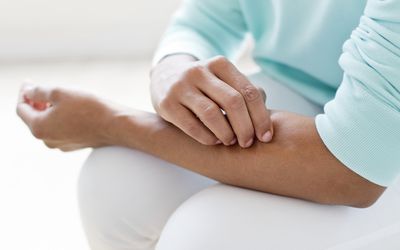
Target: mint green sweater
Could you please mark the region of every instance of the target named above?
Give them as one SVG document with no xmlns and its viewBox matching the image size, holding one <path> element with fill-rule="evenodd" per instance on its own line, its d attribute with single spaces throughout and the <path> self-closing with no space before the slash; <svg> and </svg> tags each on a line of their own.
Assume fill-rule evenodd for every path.
<svg viewBox="0 0 400 250">
<path fill-rule="evenodd" d="M 342 0 L 187 0 L 176 13 L 166 33 L 154 58 L 154 62 L 171 53 L 189 53 L 200 59 L 205 59 L 217 55 L 224 55 L 230 58 L 234 57 L 246 34 L 250 34 L 255 42 L 253 58 L 265 73 L 275 78 L 317 104 L 325 105 L 324 113 L 317 116 L 315 120 L 318 132 L 328 149 L 346 166 L 363 177 L 379 185 L 386 186 L 390 185 L 400 173 L 400 0 L 360 0 L 356 1 Z"/>
</svg>

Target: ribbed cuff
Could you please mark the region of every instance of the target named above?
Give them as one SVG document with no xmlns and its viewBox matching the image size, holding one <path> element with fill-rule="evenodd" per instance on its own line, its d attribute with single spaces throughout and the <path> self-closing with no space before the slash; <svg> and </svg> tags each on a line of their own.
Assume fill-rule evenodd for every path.
<svg viewBox="0 0 400 250">
<path fill-rule="evenodd" d="M 328 103 L 325 107 L 325 114 L 318 115 L 315 122 L 319 134 L 324 143 L 333 155 L 346 166 L 359 175 L 370 181 L 382 186 L 388 186 L 394 182 L 400 171 L 400 113 L 367 92 L 361 84 L 357 83 L 352 83 L 350 79 L 346 79 L 345 84 L 340 87 L 337 93 L 335 100 Z"/>
</svg>

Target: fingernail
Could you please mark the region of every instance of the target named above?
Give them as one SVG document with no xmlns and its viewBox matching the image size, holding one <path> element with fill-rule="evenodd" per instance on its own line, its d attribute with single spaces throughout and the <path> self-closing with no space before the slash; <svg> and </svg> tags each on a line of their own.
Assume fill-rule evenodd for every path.
<svg viewBox="0 0 400 250">
<path fill-rule="evenodd" d="M 271 131 L 267 131 L 262 137 L 262 141 L 266 143 L 271 141 L 272 139 L 272 135 Z"/>
<path fill-rule="evenodd" d="M 250 147 L 253 143 L 253 138 L 251 138 L 245 145 L 244 147 L 246 148 Z"/>
<path fill-rule="evenodd" d="M 229 145 L 234 145 L 237 141 L 237 139 L 235 137 L 230 143 Z"/>
<path fill-rule="evenodd" d="M 215 144 L 218 145 L 222 143 L 219 139 L 218 142 L 217 140 Z"/>
</svg>

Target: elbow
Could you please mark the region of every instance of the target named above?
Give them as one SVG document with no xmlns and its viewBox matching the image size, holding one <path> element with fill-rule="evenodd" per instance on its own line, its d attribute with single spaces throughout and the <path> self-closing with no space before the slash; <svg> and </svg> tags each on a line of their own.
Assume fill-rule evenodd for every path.
<svg viewBox="0 0 400 250">
<path fill-rule="evenodd" d="M 347 205 L 356 208 L 368 208 L 372 206 L 378 200 L 379 196 L 377 197 L 364 197 L 351 200 L 351 202 Z"/>
<path fill-rule="evenodd" d="M 350 189 L 348 185 L 344 187 L 334 189 L 325 194 L 324 197 L 317 200 L 318 203 L 329 205 L 339 205 L 357 208 L 368 208 L 375 204 L 377 200 L 378 200 L 385 190 L 385 187 L 379 186 L 375 184 L 371 183 L 367 183 L 367 185 L 353 185 Z"/>
<path fill-rule="evenodd" d="M 363 195 L 361 196 L 349 195 L 346 197 L 341 196 L 339 197 L 335 197 L 325 198 L 314 200 L 318 203 L 325 205 L 329 205 L 344 206 L 363 209 L 368 208 L 375 204 L 378 199 L 379 199 L 380 195 Z"/>
<path fill-rule="evenodd" d="M 347 195 L 347 204 L 352 207 L 359 208 L 368 208 L 375 204 L 384 192 L 387 187 L 380 186 L 365 179 L 361 177 L 359 177 L 357 182 L 350 185 L 345 186 L 344 189 Z"/>
<path fill-rule="evenodd" d="M 358 196 L 352 200 L 352 207 L 361 208 L 368 208 L 375 204 L 379 199 L 385 190 L 386 188 L 375 184 L 371 184 L 372 186 L 366 189 L 364 194 L 358 195 Z"/>
</svg>

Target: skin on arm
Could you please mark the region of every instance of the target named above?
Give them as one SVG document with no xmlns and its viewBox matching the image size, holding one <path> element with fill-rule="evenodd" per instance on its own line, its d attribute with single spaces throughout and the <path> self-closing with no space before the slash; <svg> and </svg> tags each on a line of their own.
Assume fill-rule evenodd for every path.
<svg viewBox="0 0 400 250">
<path fill-rule="evenodd" d="M 58 88 L 54 89 L 36 88 L 22 89 L 17 109 L 18 113 L 35 135 L 49 146 L 67 151 L 87 147 L 96 147 L 108 145 L 118 145 L 137 149 L 224 183 L 254 190 L 303 199 L 325 204 L 334 204 L 358 207 L 367 207 L 374 203 L 383 192 L 385 188 L 372 183 L 359 176 L 340 163 L 325 147 L 316 130 L 313 118 L 285 112 L 274 112 L 271 117 L 274 127 L 274 137 L 270 144 L 255 142 L 251 148 L 244 149 L 237 145 L 228 147 L 223 145 L 207 146 L 199 143 L 174 126 L 155 114 L 114 106 L 105 101 L 88 94 Z M 34 107 L 34 103 L 50 103 L 42 111 Z"/>
<path fill-rule="evenodd" d="M 232 185 L 275 194 L 303 199 L 325 204 L 336 204 L 360 207 L 366 207 L 372 204 L 381 195 L 385 188 L 376 185 L 357 175 L 342 164 L 330 153 L 321 140 L 315 127 L 313 118 L 286 112 L 274 112 L 271 118 L 274 124 L 275 133 L 274 138 L 269 144 L 255 142 L 251 148 L 243 149 L 238 146 L 205 146 L 198 143 L 154 114 L 144 113 L 137 115 L 123 115 L 116 119 L 115 125 L 109 138 L 112 143 L 141 150 L 173 163 L 221 182 Z"/>
</svg>

